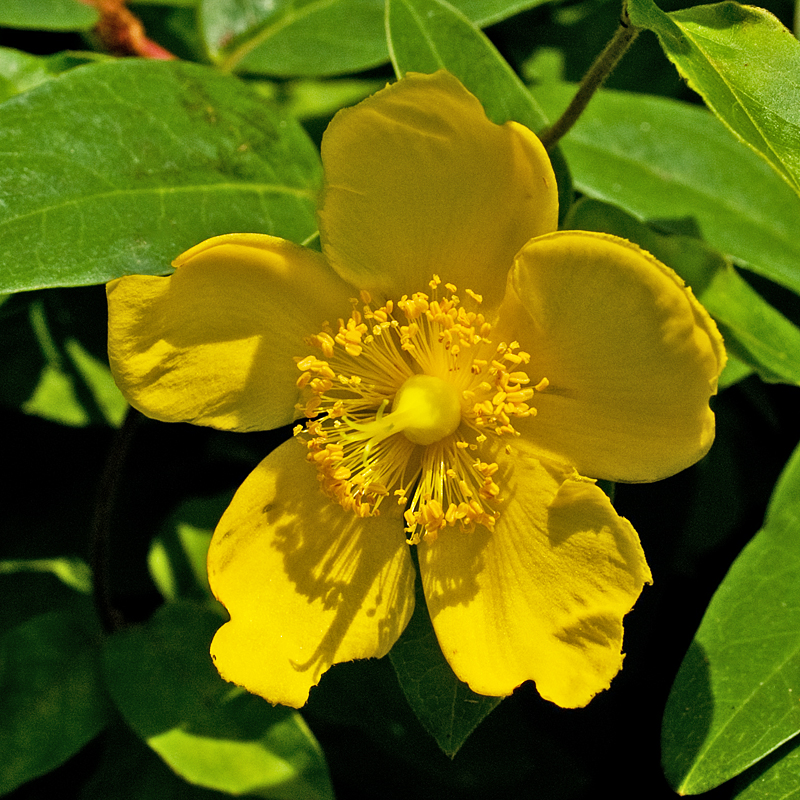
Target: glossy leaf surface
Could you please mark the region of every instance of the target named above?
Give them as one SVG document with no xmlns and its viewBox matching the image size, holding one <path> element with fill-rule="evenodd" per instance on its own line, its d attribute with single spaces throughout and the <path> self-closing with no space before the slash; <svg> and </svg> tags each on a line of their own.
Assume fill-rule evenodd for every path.
<svg viewBox="0 0 800 800">
<path fill-rule="evenodd" d="M 185 249 L 213 235 L 234 231 L 265 232 L 301 241 L 315 230 L 314 212 L 320 180 L 319 156 L 301 128 L 273 111 L 255 91 L 236 79 L 195 64 L 134 61 L 109 62 L 78 68 L 8 101 L 0 107 L 0 289 L 7 292 L 45 287 L 96 284 L 127 273 L 160 274 L 168 272 L 170 262 Z"/>
<path fill-rule="evenodd" d="M 675 681 L 665 711 L 662 735 L 664 769 L 671 786 L 682 795 L 705 792 L 747 769 L 800 732 L 800 516 L 800 472 L 795 454 L 786 479 L 780 481 L 763 527 L 742 551 L 713 597 Z"/>
<path fill-rule="evenodd" d="M 212 58 L 226 68 L 241 72 L 285 76 L 317 76 L 364 70 L 388 61 L 388 54 L 383 30 L 384 0 L 278 0 L 272 3 L 261 0 L 202 0 L 201 13 L 203 35 Z M 457 0 L 456 4 L 465 15 L 480 27 L 506 18 L 522 10 L 539 5 L 546 0 Z"/>
<path fill-rule="evenodd" d="M 570 133 L 560 143 L 570 165 L 576 188 L 590 196 L 610 202 L 645 220 L 693 219 L 701 235 L 712 247 L 748 268 L 796 292 L 800 292 L 800 237 L 796 234 L 800 223 L 800 198 L 762 159 L 736 141 L 712 115 L 700 108 L 673 100 L 601 89 Z M 563 84 L 549 84 L 534 88 L 533 93 L 552 121 L 557 118 L 574 94 L 575 87 Z"/>
<path fill-rule="evenodd" d="M 800 85 L 796 79 L 800 68 L 800 42 L 767 10 L 732 2 L 705 5 L 665 14 L 650 0 L 630 0 L 628 6 L 631 22 L 656 32 L 665 52 L 691 87 L 701 95 L 709 107 L 737 137 L 764 159 L 800 194 Z"/>
</svg>

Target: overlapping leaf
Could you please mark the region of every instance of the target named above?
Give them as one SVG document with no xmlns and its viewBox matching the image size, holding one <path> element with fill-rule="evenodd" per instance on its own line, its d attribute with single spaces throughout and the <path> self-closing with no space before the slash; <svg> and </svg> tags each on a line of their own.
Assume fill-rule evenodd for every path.
<svg viewBox="0 0 800 800">
<path fill-rule="evenodd" d="M 661 234 L 619 209 L 599 201 L 585 200 L 574 207 L 566 223 L 568 227 L 606 232 L 634 241 L 677 271 L 692 287 L 696 295 L 716 320 L 724 337 L 727 350 L 758 373 L 763 380 L 800 385 L 800 329 L 763 299 L 739 274 L 727 260 L 701 240 L 687 236 Z"/>
<path fill-rule="evenodd" d="M 422 724 L 434 738 L 443 752 L 452 758 L 481 721 L 501 702 L 502 698 L 477 695 L 455 676 L 440 649 L 427 609 L 419 579 L 416 583 L 416 602 L 414 614 L 405 631 L 390 652 L 390 659 L 407 700 Z"/>
<path fill-rule="evenodd" d="M 275 800 L 322 800 L 333 797 L 324 759 L 316 741 L 297 712 L 283 707 L 276 707 L 225 682 L 216 674 L 207 647 L 222 618 L 203 604 L 180 602 L 163 606 L 146 627 L 119 632 L 107 641 L 104 656 L 104 670 L 110 693 L 127 722 L 172 769 L 191 783 L 236 795 L 244 794 Z"/>
<path fill-rule="evenodd" d="M 732 2 L 705 5 L 665 14 L 650 0 L 629 0 L 628 6 L 631 22 L 656 32 L 666 54 L 689 84 L 733 133 L 767 161 L 796 191 L 800 194 L 800 81 L 800 43 L 773 15 L 763 9 Z"/>
<path fill-rule="evenodd" d="M 4 364 L 5 379 L 0 386 L 0 403 L 19 408 L 26 413 L 78 428 L 90 424 L 108 424 L 118 428 L 129 407 L 112 379 L 105 353 L 105 327 L 97 316 L 106 310 L 102 289 L 15 296 L 0 322 L 0 360 Z M 87 320 L 97 321 L 94 326 L 87 324 Z"/>
<path fill-rule="evenodd" d="M 90 616 L 78 614 L 74 608 L 39 614 L 6 632 L 0 639 L 0 719 L 0 794 L 5 794 L 25 782 L 55 768 L 72 756 L 103 729 L 108 719 L 108 705 L 100 678 L 98 636 L 92 629 Z"/>
<path fill-rule="evenodd" d="M 272 2 L 251 0 L 202 0 L 201 17 L 203 34 L 211 57 L 225 68 L 242 72 L 286 76 L 317 76 L 359 71 L 386 62 L 388 55 L 383 29 L 384 0 L 279 0 Z M 476 25 L 485 26 L 542 3 L 547 0 L 456 0 L 456 4 Z"/>
<path fill-rule="evenodd" d="M 148 555 L 148 565 L 151 577 L 164 598 L 168 600 L 189 599 L 204 600 L 212 597 L 208 581 L 206 562 L 207 553 L 214 529 L 232 496 L 229 492 L 222 496 L 207 498 L 192 498 L 181 504 L 165 522 L 159 535 L 153 540 Z"/>
<path fill-rule="evenodd" d="M 795 737 L 742 775 L 733 782 L 734 787 L 732 797 L 736 800 L 796 800 L 800 795 L 800 739 Z"/>
<path fill-rule="evenodd" d="M 776 489 L 763 527 L 742 551 L 713 597 L 672 688 L 663 721 L 663 762 L 668 781 L 681 794 L 697 794 L 711 789 L 752 766 L 800 732 L 800 449 L 796 450 Z M 787 796 L 779 790 L 771 796 Z"/>
<path fill-rule="evenodd" d="M 800 294 L 800 198 L 759 157 L 740 145 L 708 111 L 669 99 L 606 90 L 598 93 L 571 132 L 560 143 L 568 160 L 577 188 L 591 197 L 608 201 L 646 220 L 693 218 L 703 238 L 715 249 L 764 276 Z M 549 84 L 534 88 L 533 93 L 552 121 L 558 118 L 576 89 L 566 84 Z"/>
<path fill-rule="evenodd" d="M 173 62 L 108 62 L 78 68 L 0 105 L 0 292 L 104 282 L 125 273 L 165 274 L 172 259 L 185 249 L 210 236 L 234 231 L 263 232 L 301 241 L 315 230 L 314 212 L 321 175 L 318 154 L 300 126 L 276 113 L 255 91 L 237 79 L 197 65 Z"/>
<path fill-rule="evenodd" d="M 63 53 L 47 57 L 38 56 L 10 48 L 0 47 L 0 102 L 37 86 L 51 79 L 66 70 L 79 65 L 104 60 L 104 55 L 91 53 Z"/>
</svg>

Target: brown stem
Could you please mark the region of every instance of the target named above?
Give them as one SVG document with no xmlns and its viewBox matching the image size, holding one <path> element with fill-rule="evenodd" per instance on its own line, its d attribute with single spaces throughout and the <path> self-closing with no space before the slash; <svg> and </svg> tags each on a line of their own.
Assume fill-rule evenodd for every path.
<svg viewBox="0 0 800 800">
<path fill-rule="evenodd" d="M 160 60 L 171 60 L 177 57 L 147 37 L 142 23 L 125 5 L 125 0 L 82 0 L 96 7 L 100 13 L 100 19 L 95 28 L 96 33 L 106 50 L 114 54 L 141 57 Z"/>
<path fill-rule="evenodd" d="M 555 124 L 541 133 L 540 138 L 546 149 L 550 151 L 572 127 L 583 112 L 594 94 L 602 85 L 635 39 L 639 32 L 639 28 L 633 26 L 628 17 L 626 5 L 623 9 L 620 25 L 615 34 L 594 62 L 582 80 L 578 90 L 567 108 Z"/>
</svg>

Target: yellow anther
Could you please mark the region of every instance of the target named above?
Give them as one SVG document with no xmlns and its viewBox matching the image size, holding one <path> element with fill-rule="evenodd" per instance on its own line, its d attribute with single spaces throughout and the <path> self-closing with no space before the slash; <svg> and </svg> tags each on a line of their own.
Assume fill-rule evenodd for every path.
<svg viewBox="0 0 800 800">
<path fill-rule="evenodd" d="M 362 517 L 378 515 L 384 497 L 394 497 L 403 512 L 409 542 L 433 541 L 443 529 L 457 525 L 467 531 L 480 524 L 492 530 L 498 515 L 494 505 L 502 498 L 502 484 L 495 481 L 498 465 L 480 459 L 481 449 L 490 437 L 515 437 L 514 420 L 536 414 L 528 402 L 548 385 L 546 378 L 530 389 L 528 373 L 514 368 L 531 360 L 517 343 L 493 342 L 492 326 L 482 314 L 462 308 L 454 285 L 434 276 L 428 285 L 431 293 L 417 292 L 374 309 L 369 292 L 360 292 L 347 319 L 340 319 L 333 329 L 326 322 L 319 333 L 305 341 L 324 357 L 309 355 L 295 360 L 301 373 L 296 382 L 303 395 L 298 409 L 308 417 L 305 427 L 295 426 L 294 432 L 307 446 L 309 460 L 315 465 L 322 490 L 345 509 Z M 480 305 L 482 297 L 465 288 L 469 300 Z"/>
</svg>

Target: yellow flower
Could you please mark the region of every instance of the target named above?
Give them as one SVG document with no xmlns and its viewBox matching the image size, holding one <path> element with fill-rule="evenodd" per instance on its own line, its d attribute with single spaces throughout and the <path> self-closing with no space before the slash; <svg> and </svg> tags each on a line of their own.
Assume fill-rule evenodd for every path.
<svg viewBox="0 0 800 800">
<path fill-rule="evenodd" d="M 211 587 L 232 616 L 213 640 L 212 653 L 222 676 L 272 701 L 299 707 L 332 663 L 387 654 L 413 613 L 415 572 L 407 539 L 418 547 L 420 575 L 437 638 L 455 674 L 480 694 L 504 696 L 530 678 L 542 696 L 564 707 L 581 707 L 608 685 L 622 663 L 622 619 L 651 577 L 636 533 L 590 478 L 653 482 L 701 459 L 714 438 L 714 418 L 708 404 L 726 356 L 714 322 L 672 271 L 627 240 L 580 231 L 557 232 L 557 188 L 548 156 L 534 134 L 514 122 L 499 126 L 488 121 L 478 101 L 452 75 L 441 73 L 406 77 L 334 118 L 323 141 L 324 193 L 319 214 L 322 254 L 270 236 L 238 233 L 208 240 L 177 258 L 171 278 L 129 276 L 109 284 L 110 357 L 116 380 L 131 403 L 151 417 L 241 431 L 270 429 L 306 417 L 291 439 L 266 457 L 242 485 L 219 524 L 208 556 Z"/>
</svg>

